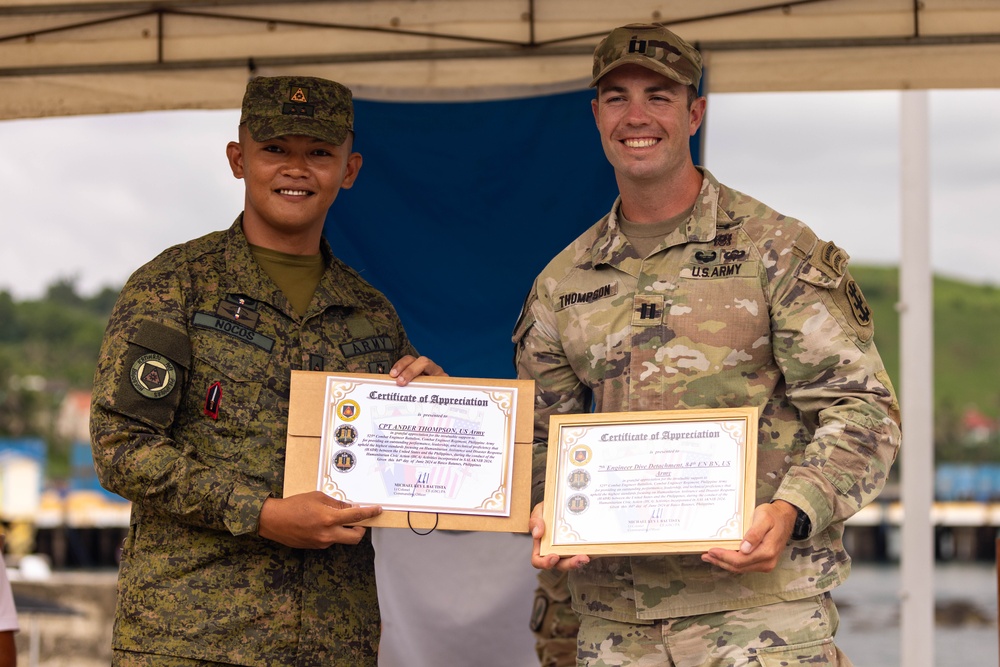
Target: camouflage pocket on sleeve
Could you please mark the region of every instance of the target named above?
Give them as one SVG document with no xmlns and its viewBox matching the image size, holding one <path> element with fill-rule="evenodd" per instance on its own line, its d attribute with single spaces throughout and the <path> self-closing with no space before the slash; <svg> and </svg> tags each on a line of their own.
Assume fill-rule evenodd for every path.
<svg viewBox="0 0 1000 667">
<path fill-rule="evenodd" d="M 829 454 L 823 468 L 823 475 L 843 494 L 848 493 L 860 480 L 869 476 L 871 461 L 877 447 L 878 425 L 873 423 L 861 424 L 848 419 L 845 424 L 844 431 Z"/>
</svg>

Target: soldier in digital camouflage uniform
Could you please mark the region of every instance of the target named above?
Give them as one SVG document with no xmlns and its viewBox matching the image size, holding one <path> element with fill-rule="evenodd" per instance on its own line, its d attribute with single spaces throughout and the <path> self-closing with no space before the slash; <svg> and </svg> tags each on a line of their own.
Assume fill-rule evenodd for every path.
<svg viewBox="0 0 1000 667">
<path fill-rule="evenodd" d="M 135 272 L 123 289 L 108 326 L 96 373 L 91 419 L 94 458 L 103 486 L 133 501 L 130 530 L 122 554 L 113 642 L 115 666 L 174 666 L 215 664 L 289 667 L 376 665 L 380 626 L 371 541 L 364 528 L 351 525 L 379 513 L 379 508 L 353 508 L 316 492 L 281 498 L 291 369 L 389 373 L 402 385 L 419 374 L 442 374 L 440 367 L 415 353 L 390 302 L 334 256 L 321 234 L 327 212 L 341 188 L 350 188 L 361 166 L 361 156 L 353 151 L 353 108 L 350 91 L 336 82 L 307 77 L 254 78 L 246 87 L 238 140 L 226 146 L 233 175 L 245 181 L 245 210 L 230 228 L 169 249 Z"/>
<path fill-rule="evenodd" d="M 898 402 L 873 342 L 872 314 L 847 267 L 848 255 L 834 244 L 820 240 L 806 225 L 718 182 L 707 170 L 693 166 L 688 141 L 703 119 L 706 99 L 697 95 L 702 59 L 693 47 L 660 25 L 635 25 L 614 29 L 595 50 L 592 85 L 598 88 L 593 110 L 605 153 L 615 169 L 620 195 L 609 213 L 553 259 L 537 278 L 514 333 L 519 376 L 536 381 L 535 471 L 532 493 L 533 566 L 567 572 L 574 610 L 580 614 L 577 664 L 591 666 L 850 665 L 833 643 L 839 617 L 828 592 L 847 578 L 851 563 L 842 541 L 844 521 L 879 494 L 900 443 Z M 638 557 L 539 556 L 548 417 L 566 413 L 740 407 L 759 407 L 756 508 L 738 551 L 712 548 L 706 554 Z"/>
</svg>

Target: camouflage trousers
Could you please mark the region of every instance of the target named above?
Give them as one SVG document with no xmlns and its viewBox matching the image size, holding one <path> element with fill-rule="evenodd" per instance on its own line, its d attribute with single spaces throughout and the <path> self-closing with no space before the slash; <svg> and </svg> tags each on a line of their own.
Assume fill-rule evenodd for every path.
<svg viewBox="0 0 1000 667">
<path fill-rule="evenodd" d="M 650 625 L 622 623 L 591 616 L 582 616 L 578 638 L 578 667 L 791 667 L 796 665 L 851 667 L 851 663 L 834 644 L 833 638 L 839 623 L 839 615 L 828 593 L 816 597 L 746 609 L 656 621 Z"/>
<path fill-rule="evenodd" d="M 223 663 L 171 656 L 142 653 L 118 650 L 114 650 L 112 657 L 112 667 L 236 667 L 227 663 Z"/>
</svg>

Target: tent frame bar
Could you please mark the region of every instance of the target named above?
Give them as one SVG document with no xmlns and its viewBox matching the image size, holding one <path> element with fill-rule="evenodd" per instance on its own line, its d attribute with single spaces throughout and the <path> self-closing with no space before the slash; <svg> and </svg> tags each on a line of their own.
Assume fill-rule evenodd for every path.
<svg viewBox="0 0 1000 667">
<path fill-rule="evenodd" d="M 82 22 L 64 24 L 50 28 L 0 37 L 0 43 L 7 41 L 32 40 L 40 35 L 64 32 L 155 15 L 160 28 L 157 37 L 161 42 L 165 37 L 164 18 L 169 15 L 193 18 L 262 23 L 268 26 L 286 26 L 341 30 L 434 38 L 486 44 L 532 47 L 599 38 L 605 35 L 606 31 L 580 34 L 539 42 L 535 38 L 536 15 L 535 10 L 536 0 L 527 0 L 528 9 L 522 16 L 529 24 L 529 41 L 504 40 L 449 33 L 407 30 L 402 28 L 333 23 L 187 10 L 183 6 L 204 6 L 189 0 L 172 3 L 158 3 L 154 5 L 144 2 L 107 4 L 97 3 L 78 5 L 0 7 L 0 16 L 13 14 L 98 13 L 132 8 L 136 11 Z M 658 22 L 662 25 L 674 26 L 686 23 L 716 20 L 773 11 L 788 12 L 794 6 L 825 2 L 834 2 L 838 0 L 792 0 L 785 2 Z M 237 5 L 241 6 L 262 4 L 273 5 L 265 0 L 217 0 L 214 4 L 218 6 Z M 330 0 L 305 0 L 314 3 Z"/>
<path fill-rule="evenodd" d="M 139 62 L 0 68 L 0 77 L 13 77 L 81 74 L 105 74 L 160 71 L 197 70 L 216 68 L 246 68 L 252 71 L 258 67 L 284 67 L 310 65 L 405 61 L 433 61 L 463 59 L 495 59 L 529 57 L 555 57 L 591 55 L 594 47 L 590 44 L 548 46 L 513 43 L 507 48 L 458 49 L 431 51 L 402 51 L 389 53 L 319 54 L 289 56 L 240 57 L 167 61 L 163 59 L 162 40 L 158 46 L 157 58 Z M 700 41 L 695 45 L 704 52 L 755 51 L 799 49 L 876 48 L 962 46 L 1000 43 L 1000 34 L 965 34 L 940 36 L 839 39 L 728 41 Z M 0 43 L 12 38 L 0 36 Z"/>
<path fill-rule="evenodd" d="M 152 16 L 157 18 L 155 59 L 136 62 L 0 68 L 0 77 L 11 77 L 197 70 L 217 68 L 246 68 L 252 73 L 258 67 L 286 67 L 308 65 L 405 61 L 432 61 L 462 59 L 493 59 L 525 57 L 591 55 L 594 41 L 606 32 L 578 34 L 540 42 L 536 40 L 536 4 L 543 0 L 526 0 L 526 10 L 521 16 L 529 25 L 529 42 L 387 27 L 309 21 L 192 10 L 206 5 L 194 0 L 165 0 L 156 3 L 139 1 L 114 3 L 102 2 L 23 5 L 0 7 L 0 15 L 91 14 L 127 10 L 134 11 L 27 32 L 0 36 L 0 43 L 23 41 L 31 42 L 41 36 Z M 476 44 L 483 48 L 402 51 L 393 53 L 328 54 L 258 57 L 252 56 L 167 61 L 164 56 L 167 37 L 167 19 L 171 16 L 265 24 L 268 29 L 284 26 L 375 33 L 448 40 Z M 921 36 L 919 18 L 923 8 L 921 0 L 912 0 L 913 29 L 909 35 L 862 38 L 847 38 L 708 41 L 699 42 L 696 46 L 707 52 L 814 49 L 869 48 L 1000 44 L 1000 34 L 970 34 Z M 739 9 L 660 21 L 662 25 L 672 26 L 777 11 L 788 14 L 797 6 L 820 3 L 833 3 L 839 0 L 788 0 Z M 268 0 L 215 0 L 210 4 L 216 8 L 274 5 Z M 296 4 L 318 4 L 332 0 L 296 0 Z"/>
</svg>

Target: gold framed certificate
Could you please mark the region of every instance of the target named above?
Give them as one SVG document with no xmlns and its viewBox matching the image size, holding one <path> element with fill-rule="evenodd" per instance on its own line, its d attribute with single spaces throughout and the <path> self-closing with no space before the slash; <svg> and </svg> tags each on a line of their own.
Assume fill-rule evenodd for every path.
<svg viewBox="0 0 1000 667">
<path fill-rule="evenodd" d="M 750 523 L 755 502 L 758 408 L 725 408 L 717 409 L 560 415 L 551 417 L 544 502 L 545 533 L 541 542 L 541 555 L 622 555 L 699 553 L 715 547 L 737 550 Z"/>
</svg>

